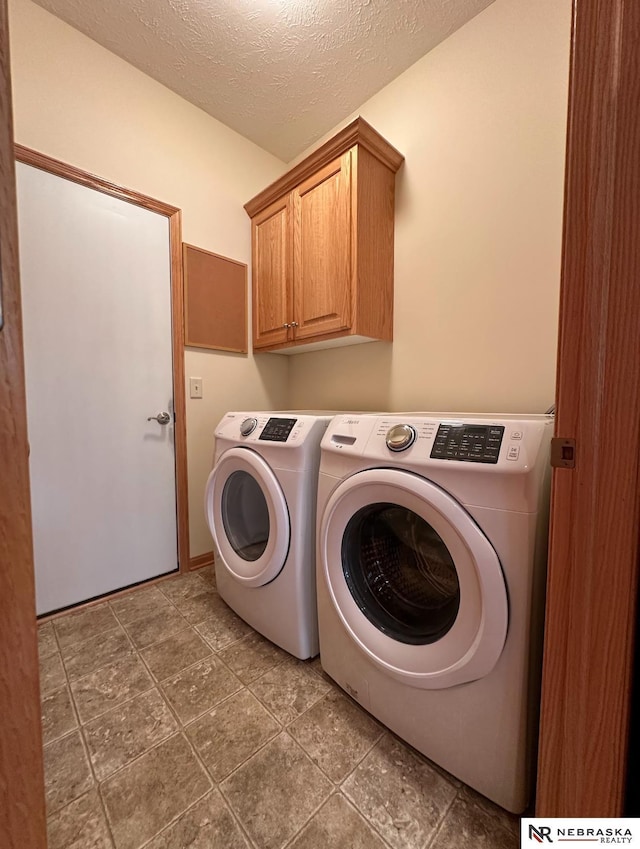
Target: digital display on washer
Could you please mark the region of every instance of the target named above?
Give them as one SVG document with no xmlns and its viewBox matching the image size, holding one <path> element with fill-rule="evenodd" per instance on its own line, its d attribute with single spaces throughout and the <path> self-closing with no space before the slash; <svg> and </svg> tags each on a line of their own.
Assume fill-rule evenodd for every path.
<svg viewBox="0 0 640 849">
<path fill-rule="evenodd" d="M 505 427 L 497 425 L 466 425 L 446 424 L 440 423 L 430 457 L 436 459 L 441 459 L 494 464 L 498 463 L 498 458 Z"/>
<path fill-rule="evenodd" d="M 279 442 L 286 442 L 297 420 L 294 418 L 280 418 L 272 417 L 267 422 L 259 437 L 260 440 Z"/>
</svg>

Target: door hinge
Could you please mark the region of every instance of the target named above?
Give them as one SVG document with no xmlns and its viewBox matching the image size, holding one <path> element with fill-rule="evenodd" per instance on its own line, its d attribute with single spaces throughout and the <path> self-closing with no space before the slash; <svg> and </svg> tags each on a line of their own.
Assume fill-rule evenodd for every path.
<svg viewBox="0 0 640 849">
<path fill-rule="evenodd" d="M 576 440 L 559 437 L 555 437 L 551 439 L 551 451 L 550 462 L 552 467 L 557 468 L 575 468 L 576 456 Z"/>
</svg>

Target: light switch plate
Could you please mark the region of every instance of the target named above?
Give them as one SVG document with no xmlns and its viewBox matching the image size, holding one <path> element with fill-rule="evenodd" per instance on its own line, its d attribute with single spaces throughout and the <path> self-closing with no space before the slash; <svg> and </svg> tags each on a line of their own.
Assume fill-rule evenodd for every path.
<svg viewBox="0 0 640 849">
<path fill-rule="evenodd" d="M 203 396 L 203 385 L 202 378 L 198 377 L 192 377 L 189 379 L 190 391 L 190 399 L 201 399 Z"/>
</svg>

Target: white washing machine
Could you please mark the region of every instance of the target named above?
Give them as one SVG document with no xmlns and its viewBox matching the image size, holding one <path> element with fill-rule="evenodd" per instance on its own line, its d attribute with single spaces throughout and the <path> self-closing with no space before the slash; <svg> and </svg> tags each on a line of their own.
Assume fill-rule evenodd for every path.
<svg viewBox="0 0 640 849">
<path fill-rule="evenodd" d="M 489 416 L 469 414 L 409 414 L 398 416 L 341 415 L 334 418 L 323 439 L 318 494 L 318 540 L 317 573 L 321 663 L 326 672 L 369 712 L 434 762 L 506 809 L 521 813 L 528 803 L 533 766 L 539 688 L 548 516 L 549 445 L 554 421 L 550 416 Z"/>
<path fill-rule="evenodd" d="M 205 513 L 218 553 L 215 562 L 218 593 L 234 611 L 257 631 L 296 657 L 304 659 L 318 655 L 318 635 L 315 572 L 315 526 L 317 481 L 321 441 L 332 415 L 260 412 L 230 412 L 224 416 L 215 431 L 214 465 L 205 488 Z"/>
</svg>

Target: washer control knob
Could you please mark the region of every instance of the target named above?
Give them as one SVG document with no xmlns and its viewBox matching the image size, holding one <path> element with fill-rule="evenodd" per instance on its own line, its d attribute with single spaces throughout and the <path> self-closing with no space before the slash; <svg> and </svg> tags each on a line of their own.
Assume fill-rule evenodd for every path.
<svg viewBox="0 0 640 849">
<path fill-rule="evenodd" d="M 243 420 L 240 426 L 240 431 L 241 435 L 246 437 L 252 433 L 256 428 L 258 423 L 257 419 L 253 417 L 250 417 Z"/>
<path fill-rule="evenodd" d="M 415 442 L 416 436 L 416 431 L 413 426 L 406 424 L 398 424 L 388 430 L 385 439 L 387 447 L 392 451 L 399 452 L 406 450 Z"/>
</svg>

